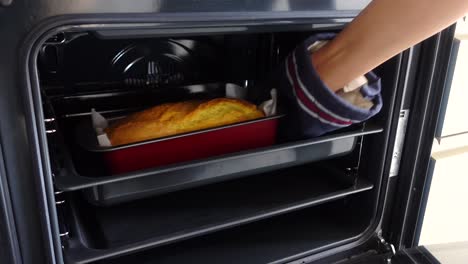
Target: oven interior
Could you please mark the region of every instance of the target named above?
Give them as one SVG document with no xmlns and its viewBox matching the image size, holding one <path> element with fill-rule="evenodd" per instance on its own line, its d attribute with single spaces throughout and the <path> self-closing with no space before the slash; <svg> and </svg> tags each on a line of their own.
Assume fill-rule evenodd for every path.
<svg viewBox="0 0 468 264">
<path fill-rule="evenodd" d="M 398 87 L 399 55 L 374 70 L 381 77 L 384 107 L 378 115 L 365 122 L 313 139 L 283 137 L 284 124 L 280 122 L 277 143 L 272 146 L 198 160 L 115 175 L 109 173 L 100 159 L 82 150 L 76 139 L 76 124 L 89 120 L 92 107 L 109 117 L 122 115 L 162 103 L 197 98 L 223 97 L 226 82 L 245 88 L 251 101 L 257 103 L 268 97 L 275 71 L 295 46 L 317 30 L 284 31 L 272 27 L 267 30 L 239 33 L 187 33 L 170 36 L 144 36 L 132 37 L 92 30 L 61 32 L 46 40 L 39 50 L 37 64 L 50 159 L 56 191 L 57 210 L 64 256 L 67 263 L 180 263 L 184 262 L 241 263 L 289 262 L 348 243 L 355 243 L 367 232 L 375 227 L 383 182 L 383 169 L 386 158 L 388 137 Z M 177 151 L 191 151 L 189 146 Z"/>
</svg>

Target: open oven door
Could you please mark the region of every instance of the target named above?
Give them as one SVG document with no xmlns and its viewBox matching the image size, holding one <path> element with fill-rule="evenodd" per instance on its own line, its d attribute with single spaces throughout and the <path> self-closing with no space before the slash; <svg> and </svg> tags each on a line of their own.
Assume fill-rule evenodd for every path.
<svg viewBox="0 0 468 264">
<path fill-rule="evenodd" d="M 424 245 L 424 241 L 420 240 L 431 185 L 441 183 L 432 181 L 437 158 L 434 153 L 440 149 L 447 151 L 439 146 L 444 138 L 456 136 L 467 132 L 444 136 L 444 127 L 447 120 L 449 97 L 451 90 L 454 96 L 458 93 L 453 90 L 456 76 L 456 65 L 460 60 L 460 47 L 464 34 L 460 39 L 460 34 L 455 25 L 440 33 L 422 44 L 419 56 L 419 85 L 415 85 L 415 91 L 411 101 L 407 97 L 403 105 L 400 120 L 406 132 L 397 131 L 394 156 L 402 158 L 398 161 L 399 167 L 397 171 L 398 179 L 389 189 L 395 188 L 394 200 L 389 199 L 391 211 L 386 219 L 387 223 L 383 228 L 382 240 L 386 246 L 382 254 L 367 254 L 336 262 L 349 264 L 366 263 L 465 263 L 468 256 L 468 242 L 455 242 L 430 245 Z M 409 109 L 413 109 L 409 121 L 404 118 Z M 432 78 L 425 78 L 420 75 L 424 72 Z M 438 217 L 444 217 L 443 214 L 438 213 Z M 438 145 L 434 149 L 433 142 Z"/>
<path fill-rule="evenodd" d="M 465 263 L 468 256 L 468 242 L 458 242 L 429 245 L 420 244 L 421 232 L 436 162 L 432 155 L 434 141 L 440 141 L 442 128 L 444 123 L 458 49 L 460 42 L 456 35 L 456 24 L 420 44 L 411 50 L 416 64 L 418 65 L 413 82 L 413 91 L 405 91 L 401 108 L 401 112 L 395 137 L 393 156 L 390 172 L 390 182 L 387 191 L 386 205 L 382 223 L 382 232 L 376 235 L 374 247 L 363 247 L 359 250 L 351 251 L 345 254 L 331 256 L 315 261 L 303 263 L 338 263 L 342 264 L 381 263 L 396 263 L 400 264 L 413 263 L 431 264 L 436 263 Z"/>
</svg>

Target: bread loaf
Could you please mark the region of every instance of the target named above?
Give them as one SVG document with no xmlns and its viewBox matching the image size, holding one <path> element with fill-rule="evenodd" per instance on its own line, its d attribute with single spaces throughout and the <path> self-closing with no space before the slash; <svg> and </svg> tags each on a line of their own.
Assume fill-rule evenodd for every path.
<svg viewBox="0 0 468 264">
<path fill-rule="evenodd" d="M 126 144 L 184 133 L 231 124 L 263 117 L 264 115 L 262 111 L 258 110 L 256 106 L 250 103 L 237 99 L 218 98 L 206 101 L 190 101 L 162 104 L 143 111 L 132 114 L 112 124 L 105 130 L 113 147 L 114 146 Z"/>
</svg>

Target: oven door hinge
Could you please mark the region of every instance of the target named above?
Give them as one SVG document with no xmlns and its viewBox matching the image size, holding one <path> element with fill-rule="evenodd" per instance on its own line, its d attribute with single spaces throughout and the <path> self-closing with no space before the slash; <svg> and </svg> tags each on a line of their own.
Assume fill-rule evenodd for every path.
<svg viewBox="0 0 468 264">
<path fill-rule="evenodd" d="M 399 117 L 395 139 L 391 163 L 389 176 L 391 177 L 396 176 L 398 175 L 400 164 L 402 153 L 407 126 L 409 114 L 409 110 L 401 110 L 399 116 Z"/>
<path fill-rule="evenodd" d="M 378 232 L 375 237 L 375 239 L 377 243 L 377 249 L 380 254 L 385 255 L 386 263 L 392 263 L 392 257 L 397 253 L 393 244 L 387 242 L 383 237 L 381 232 Z"/>
</svg>

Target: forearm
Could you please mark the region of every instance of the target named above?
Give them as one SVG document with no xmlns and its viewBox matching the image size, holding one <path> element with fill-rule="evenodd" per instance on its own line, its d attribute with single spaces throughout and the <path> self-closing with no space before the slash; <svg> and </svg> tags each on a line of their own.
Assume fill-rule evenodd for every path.
<svg viewBox="0 0 468 264">
<path fill-rule="evenodd" d="M 468 0 L 375 0 L 357 17 L 333 40 L 324 47 L 312 55 L 312 60 L 317 72 L 330 89 L 337 91 L 350 81 L 368 72 L 393 56 L 445 28 L 468 12 Z"/>
</svg>

